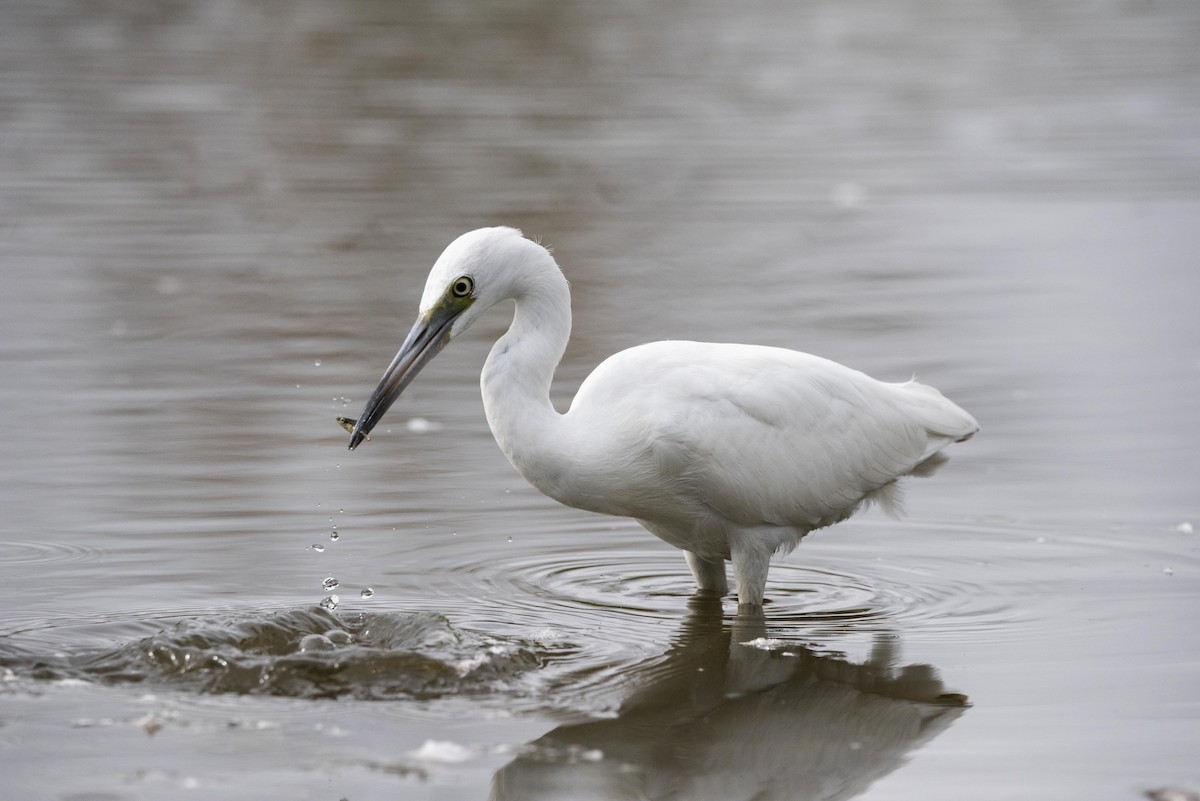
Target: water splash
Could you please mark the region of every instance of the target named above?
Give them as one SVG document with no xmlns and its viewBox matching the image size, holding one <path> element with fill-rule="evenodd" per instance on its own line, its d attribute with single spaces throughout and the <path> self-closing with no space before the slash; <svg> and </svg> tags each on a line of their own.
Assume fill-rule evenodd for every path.
<svg viewBox="0 0 1200 801">
<path fill-rule="evenodd" d="M 209 693 L 235 693 L 310 698 L 353 697 L 363 699 L 433 698 L 448 695 L 498 691 L 542 664 L 546 657 L 534 644 L 500 640 L 453 627 L 445 617 L 430 613 L 337 614 L 331 609 L 318 607 L 270 613 L 182 620 L 163 630 L 111 649 L 63 655 L 0 653 L 0 671 L 38 680 L 157 684 Z"/>
</svg>

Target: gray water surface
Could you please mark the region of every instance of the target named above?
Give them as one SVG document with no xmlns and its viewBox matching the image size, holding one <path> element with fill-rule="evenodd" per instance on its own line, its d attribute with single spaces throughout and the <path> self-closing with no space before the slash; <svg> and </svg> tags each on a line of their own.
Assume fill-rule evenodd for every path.
<svg viewBox="0 0 1200 801">
<path fill-rule="evenodd" d="M 1200 8 L 1189 2 L 724 3 L 206 2 L 131 3 L 0 3 L 0 703 L 0 797 L 27 799 L 845 799 L 1134 799 L 1165 785 L 1200 790 L 1200 332 Z M 694 599 L 682 556 L 632 523 L 562 508 L 522 483 L 490 439 L 476 384 L 485 353 L 509 320 L 498 309 L 429 366 L 363 447 L 350 454 L 336 415 L 355 416 L 409 328 L 429 265 L 459 232 L 492 223 L 515 225 L 552 246 L 572 285 L 576 328 L 553 391 L 561 409 L 596 363 L 618 349 L 664 337 L 763 343 L 815 352 L 892 381 L 917 375 L 972 411 L 984 428 L 935 478 L 910 482 L 904 521 L 870 513 L 814 535 L 772 568 L 765 621 Z"/>
</svg>

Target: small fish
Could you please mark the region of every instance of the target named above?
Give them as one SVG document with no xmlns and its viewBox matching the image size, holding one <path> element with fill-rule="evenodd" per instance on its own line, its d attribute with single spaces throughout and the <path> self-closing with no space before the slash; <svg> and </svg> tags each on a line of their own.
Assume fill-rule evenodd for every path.
<svg viewBox="0 0 1200 801">
<path fill-rule="evenodd" d="M 339 416 L 336 419 L 338 424 L 349 433 L 353 433 L 354 429 L 357 424 L 357 420 Z M 366 441 L 370 441 L 370 436 L 365 436 Z"/>
</svg>

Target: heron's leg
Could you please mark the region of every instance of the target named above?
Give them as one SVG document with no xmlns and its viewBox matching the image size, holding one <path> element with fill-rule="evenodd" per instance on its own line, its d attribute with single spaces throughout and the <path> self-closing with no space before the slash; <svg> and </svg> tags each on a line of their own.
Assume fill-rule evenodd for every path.
<svg viewBox="0 0 1200 801">
<path fill-rule="evenodd" d="M 739 536 L 735 534 L 731 539 L 731 557 L 738 594 L 739 610 L 761 608 L 763 602 L 771 552 L 749 536 Z"/>
<path fill-rule="evenodd" d="M 710 592 L 720 595 L 725 595 L 728 591 L 728 586 L 724 559 L 705 559 L 690 551 L 684 551 L 685 558 L 694 576 L 698 590 L 705 592 Z"/>
</svg>

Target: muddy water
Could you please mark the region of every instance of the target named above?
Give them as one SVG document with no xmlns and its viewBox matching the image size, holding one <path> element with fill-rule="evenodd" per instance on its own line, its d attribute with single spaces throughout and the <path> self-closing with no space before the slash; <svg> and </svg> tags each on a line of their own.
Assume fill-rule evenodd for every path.
<svg viewBox="0 0 1200 801">
<path fill-rule="evenodd" d="M 1200 270 L 1200 13 L 1188 2 L 1024 5 L 1019 3 L 691 4 L 250 3 L 7 3 L 0 11 L 0 437 L 0 757 L 5 797 L 28 799 L 187 797 L 337 799 L 617 798 L 1132 799 L 1157 786 L 1200 787 L 1200 628 L 1200 495 Z M 356 413 L 408 328 L 428 265 L 458 232 L 496 222 L 516 225 L 552 244 L 573 285 L 576 329 L 554 392 L 561 406 L 600 358 L 657 337 L 757 342 L 813 351 L 895 381 L 917 374 L 975 413 L 985 428 L 936 478 L 911 483 L 905 521 L 870 514 L 810 537 L 772 572 L 765 621 L 735 620 L 732 608 L 694 602 L 681 556 L 631 523 L 561 508 L 524 485 L 491 442 L 477 394 L 478 367 L 506 320 L 499 311 L 430 365 L 366 446 L 351 454 L 333 417 Z"/>
</svg>

